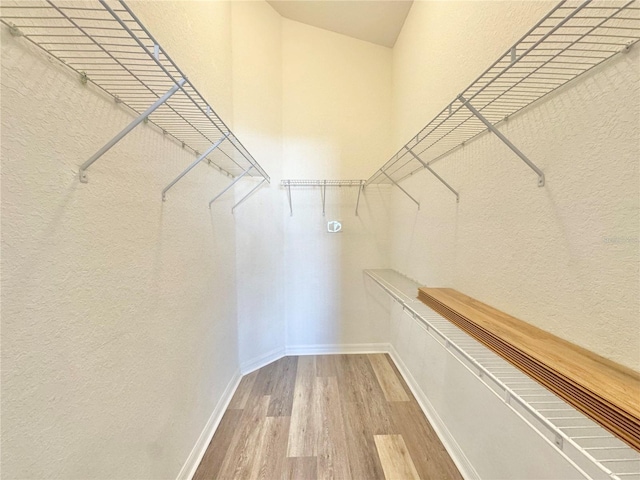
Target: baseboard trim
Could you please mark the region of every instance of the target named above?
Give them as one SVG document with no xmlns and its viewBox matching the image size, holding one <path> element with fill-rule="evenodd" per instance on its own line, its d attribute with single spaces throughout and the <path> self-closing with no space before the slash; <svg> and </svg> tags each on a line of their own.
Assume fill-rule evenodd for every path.
<svg viewBox="0 0 640 480">
<path fill-rule="evenodd" d="M 246 375 L 267 365 L 283 357 L 287 354 L 285 347 L 278 347 L 266 353 L 242 363 L 240 369 L 242 375 Z"/>
<path fill-rule="evenodd" d="M 286 347 L 286 355 L 312 355 L 335 354 L 357 354 L 380 353 L 388 353 L 390 345 L 387 343 L 365 343 L 363 344 L 330 344 L 308 345 L 294 345 Z"/>
<path fill-rule="evenodd" d="M 476 480 L 481 478 L 475 469 L 445 425 L 428 399 L 398 354 L 393 345 L 389 345 L 389 354 L 401 374 L 409 387 L 425 415 L 445 448 L 463 477 L 468 480 Z"/>
<path fill-rule="evenodd" d="M 200 435 L 177 477 L 177 480 L 191 480 L 204 455 L 237 388 L 242 376 L 239 370 L 234 374 L 213 411 Z"/>
</svg>

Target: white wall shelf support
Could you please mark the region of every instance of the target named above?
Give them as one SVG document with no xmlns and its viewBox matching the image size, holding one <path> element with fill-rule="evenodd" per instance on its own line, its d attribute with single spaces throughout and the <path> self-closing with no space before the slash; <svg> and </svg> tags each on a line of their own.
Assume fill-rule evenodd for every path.
<svg viewBox="0 0 640 480">
<path fill-rule="evenodd" d="M 211 200 L 208 205 L 211 209 L 211 205 L 219 198 L 230 189 L 246 175 L 250 172 L 249 171 L 254 167 L 250 166 L 245 172 L 238 176 L 226 187 Z"/>
<path fill-rule="evenodd" d="M 361 194 L 364 188 L 364 180 L 362 180 L 358 188 L 358 195 L 357 199 L 355 212 L 355 216 L 359 216 L 358 213 L 359 205 Z"/>
<path fill-rule="evenodd" d="M 162 191 L 162 201 L 166 201 L 166 192 L 170 189 L 181 179 L 190 171 L 210 154 L 224 141 L 226 140 L 229 134 L 227 134 L 213 144 L 201 155 L 190 165 L 180 174 L 166 187 Z"/>
<path fill-rule="evenodd" d="M 186 78 L 182 78 L 168 91 L 126 127 L 108 142 L 86 161 L 80 166 L 79 173 L 79 178 L 82 183 L 87 183 L 88 179 L 86 174 L 86 170 L 105 153 L 110 149 L 142 122 L 146 119 L 158 108 L 162 105 L 183 86 L 186 81 Z"/>
<path fill-rule="evenodd" d="M 258 185 L 257 185 L 252 189 L 242 198 L 233 206 L 231 212 L 234 213 L 235 209 L 252 195 L 267 181 L 263 178 Z"/>
<path fill-rule="evenodd" d="M 420 203 L 403 188 L 384 171 L 382 171 L 382 174 L 390 180 L 392 184 L 399 188 L 406 195 L 417 205 L 419 211 L 420 207 Z"/>
<path fill-rule="evenodd" d="M 456 201 L 459 202 L 459 193 L 455 190 L 439 175 L 425 162 L 407 146 L 405 146 L 408 152 L 418 161 L 433 175 L 444 185 L 456 196 Z"/>
<path fill-rule="evenodd" d="M 460 94 L 457 99 L 468 109 L 493 133 L 518 156 L 538 175 L 538 186 L 542 188 L 545 184 L 545 177 L 543 172 L 503 134 L 476 109 Z M 425 167 L 428 168 L 428 167 L 425 163 Z"/>
</svg>

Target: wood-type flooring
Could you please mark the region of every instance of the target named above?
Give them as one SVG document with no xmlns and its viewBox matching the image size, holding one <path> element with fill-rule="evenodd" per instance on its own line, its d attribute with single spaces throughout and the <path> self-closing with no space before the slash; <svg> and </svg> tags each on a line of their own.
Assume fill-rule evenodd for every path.
<svg viewBox="0 0 640 480">
<path fill-rule="evenodd" d="M 458 471 L 389 356 L 382 354 L 285 357 L 243 377 L 237 390 L 194 476 L 194 480 L 226 479 L 303 480 L 326 479 L 347 480 L 462 479 Z"/>
</svg>

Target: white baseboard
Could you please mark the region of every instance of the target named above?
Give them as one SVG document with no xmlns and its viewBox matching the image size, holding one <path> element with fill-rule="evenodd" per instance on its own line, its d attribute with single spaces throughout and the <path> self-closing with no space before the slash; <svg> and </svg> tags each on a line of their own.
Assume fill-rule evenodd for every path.
<svg viewBox="0 0 640 480">
<path fill-rule="evenodd" d="M 246 375 L 267 365 L 283 357 L 287 354 L 285 347 L 278 347 L 266 353 L 242 363 L 240 367 L 242 375 Z"/>
<path fill-rule="evenodd" d="M 387 343 L 366 343 L 364 344 L 330 344 L 308 345 L 297 345 L 287 346 L 286 351 L 286 355 L 311 355 L 334 354 L 356 354 L 379 353 L 388 353 L 390 345 Z"/>
<path fill-rule="evenodd" d="M 193 448 L 178 475 L 176 480 L 191 480 L 202 459 L 225 412 L 240 382 L 242 376 L 238 370 L 232 378 L 213 411 Z"/>
<path fill-rule="evenodd" d="M 445 448 L 463 477 L 468 480 L 475 480 L 480 478 L 477 472 L 443 422 L 430 402 L 427 397 L 419 386 L 393 346 L 389 345 L 389 354 L 409 387 L 425 415 Z"/>
</svg>

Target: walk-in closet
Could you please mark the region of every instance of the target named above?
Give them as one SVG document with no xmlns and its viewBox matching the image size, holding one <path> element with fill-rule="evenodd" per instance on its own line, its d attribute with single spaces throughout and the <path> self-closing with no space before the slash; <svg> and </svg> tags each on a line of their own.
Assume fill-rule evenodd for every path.
<svg viewBox="0 0 640 480">
<path fill-rule="evenodd" d="M 1 310 L 0 475 L 5 480 L 252 479 L 273 480 L 560 479 L 640 480 L 640 1 L 623 0 L 0 0 Z"/>
</svg>

